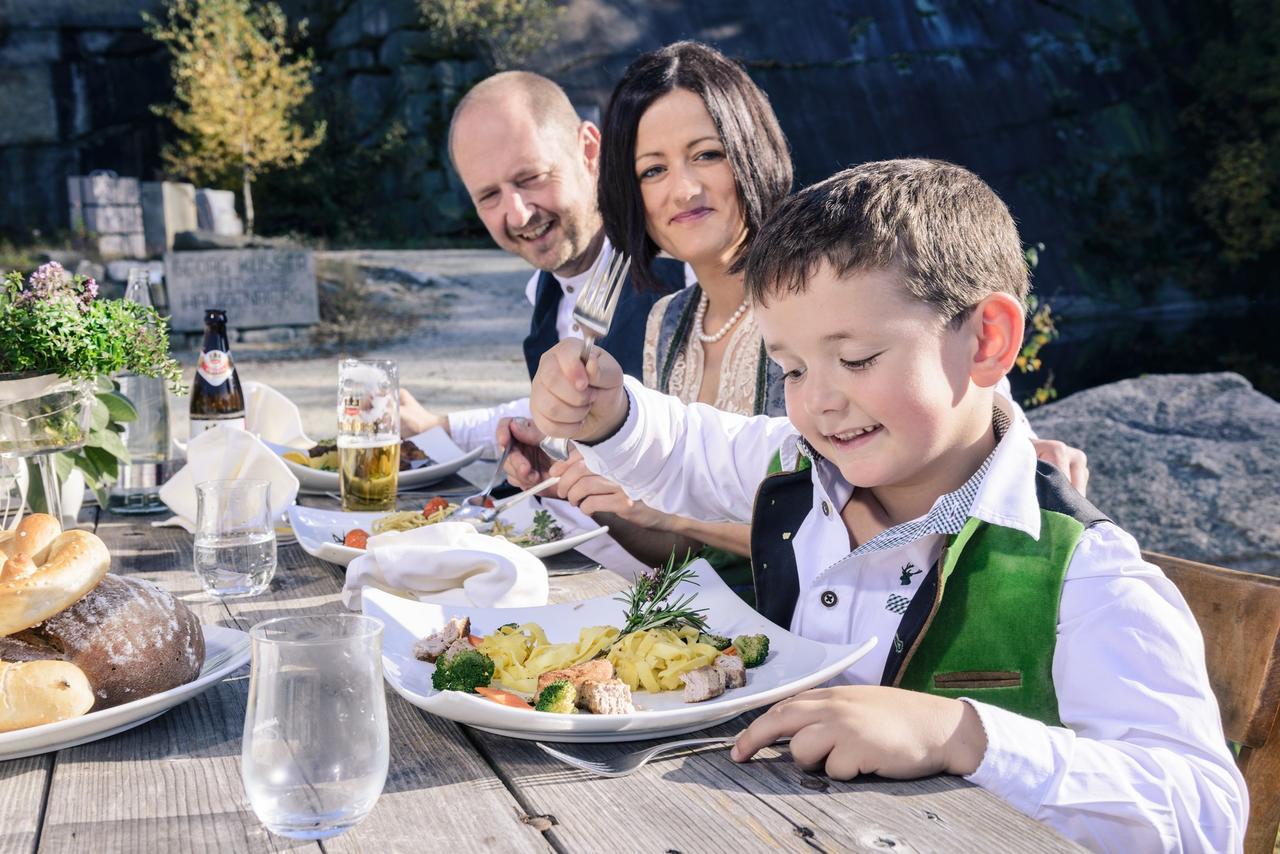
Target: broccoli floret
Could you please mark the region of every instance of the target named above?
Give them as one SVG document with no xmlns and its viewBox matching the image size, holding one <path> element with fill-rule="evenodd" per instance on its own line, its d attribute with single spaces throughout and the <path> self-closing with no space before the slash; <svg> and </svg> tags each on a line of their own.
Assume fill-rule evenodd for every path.
<svg viewBox="0 0 1280 854">
<path fill-rule="evenodd" d="M 574 713 L 576 704 L 577 692 L 572 682 L 568 680 L 557 680 L 544 687 L 538 696 L 535 705 L 537 711 L 560 713 Z"/>
<path fill-rule="evenodd" d="M 733 641 L 733 645 L 738 655 L 742 660 L 745 667 L 752 668 L 757 666 L 764 662 L 768 655 L 769 649 L 769 638 L 762 634 L 748 636 L 744 635 L 735 637 Z"/>
<path fill-rule="evenodd" d="M 707 632 L 703 632 L 699 635 L 698 642 L 711 645 L 721 652 L 732 644 L 729 638 Z"/>
<path fill-rule="evenodd" d="M 432 680 L 433 687 L 438 690 L 453 690 L 471 693 L 477 687 L 490 685 L 494 671 L 494 662 L 488 656 L 474 649 L 458 652 L 449 657 L 437 660 Z"/>
</svg>

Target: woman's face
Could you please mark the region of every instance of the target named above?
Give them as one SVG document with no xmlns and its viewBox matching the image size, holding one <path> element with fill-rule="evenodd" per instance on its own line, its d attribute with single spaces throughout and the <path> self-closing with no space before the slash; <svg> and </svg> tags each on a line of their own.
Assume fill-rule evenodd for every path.
<svg viewBox="0 0 1280 854">
<path fill-rule="evenodd" d="M 647 233 L 663 251 L 695 267 L 713 265 L 728 267 L 745 236 L 745 222 L 740 208 L 734 176 L 714 122 L 700 97 L 689 90 L 676 89 L 653 102 L 638 123 L 634 165 L 645 208 Z"/>
</svg>

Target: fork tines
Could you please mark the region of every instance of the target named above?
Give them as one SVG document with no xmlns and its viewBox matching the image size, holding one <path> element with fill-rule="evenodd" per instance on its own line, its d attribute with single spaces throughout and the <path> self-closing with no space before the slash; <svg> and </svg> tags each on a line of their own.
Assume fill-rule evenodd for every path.
<svg viewBox="0 0 1280 854">
<path fill-rule="evenodd" d="M 576 304 L 573 313 L 579 324 L 596 338 L 602 337 L 607 333 L 631 264 L 630 257 L 614 249 L 602 255 L 593 272 L 592 277 Z"/>
</svg>

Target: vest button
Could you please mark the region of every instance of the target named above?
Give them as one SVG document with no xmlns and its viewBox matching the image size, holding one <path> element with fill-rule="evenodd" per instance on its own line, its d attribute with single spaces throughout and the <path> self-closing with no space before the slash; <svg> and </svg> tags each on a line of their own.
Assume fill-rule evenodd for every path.
<svg viewBox="0 0 1280 854">
<path fill-rule="evenodd" d="M 832 590 L 826 590 L 821 593 L 820 600 L 823 606 L 830 608 L 835 607 L 838 602 L 838 597 Z"/>
<path fill-rule="evenodd" d="M 574 293 L 574 287 L 572 286 L 566 286 L 566 291 L 571 294 Z"/>
<path fill-rule="evenodd" d="M 825 517 L 830 515 L 830 506 L 826 500 L 821 501 L 821 509 Z"/>
</svg>

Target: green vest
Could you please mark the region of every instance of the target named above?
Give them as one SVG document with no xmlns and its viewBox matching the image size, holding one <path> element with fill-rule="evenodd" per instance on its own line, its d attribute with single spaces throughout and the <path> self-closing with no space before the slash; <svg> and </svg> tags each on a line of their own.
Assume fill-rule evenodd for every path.
<svg viewBox="0 0 1280 854">
<path fill-rule="evenodd" d="M 969 697 L 1054 725 L 1060 724 L 1052 674 L 1060 591 L 1070 561 L 1083 530 L 1106 518 L 1075 492 L 1061 473 L 1044 462 L 1037 467 L 1036 484 L 1041 516 L 1039 541 L 1020 531 L 970 518 L 959 534 L 953 536 L 904 613 L 881 683 L 948 697 Z M 758 610 L 777 624 L 789 626 L 799 592 L 791 537 L 811 509 L 812 480 L 806 464 L 791 472 L 777 472 L 767 477 L 758 490 L 753 518 L 752 553 Z"/>
</svg>

